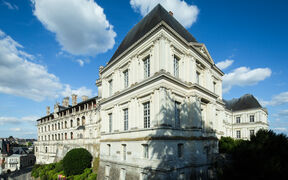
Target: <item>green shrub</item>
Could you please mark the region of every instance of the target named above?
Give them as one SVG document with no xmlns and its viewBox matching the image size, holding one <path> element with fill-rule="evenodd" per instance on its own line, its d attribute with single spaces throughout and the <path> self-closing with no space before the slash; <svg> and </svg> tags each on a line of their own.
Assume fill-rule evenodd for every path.
<svg viewBox="0 0 288 180">
<path fill-rule="evenodd" d="M 63 159 L 63 168 L 66 175 L 69 176 L 73 175 L 82 174 L 84 170 L 84 169 L 92 167 L 91 166 L 92 156 L 86 149 L 82 148 L 76 148 L 78 149 L 73 149 L 67 153 Z"/>
<path fill-rule="evenodd" d="M 41 165 L 37 164 L 35 164 L 32 169 L 31 176 L 36 178 L 39 177 L 39 172 L 42 167 Z"/>
<path fill-rule="evenodd" d="M 234 140 L 233 138 L 229 137 L 221 137 L 220 141 L 219 142 L 219 152 L 222 153 L 231 153 L 241 144 L 245 142 L 244 140 Z"/>
<path fill-rule="evenodd" d="M 97 175 L 98 174 L 92 173 L 88 176 L 88 179 L 86 180 L 97 180 Z"/>
<path fill-rule="evenodd" d="M 63 167 L 63 160 L 59 161 L 59 162 L 55 164 L 55 166 L 54 170 L 57 172 L 63 171 L 64 170 Z"/>
</svg>

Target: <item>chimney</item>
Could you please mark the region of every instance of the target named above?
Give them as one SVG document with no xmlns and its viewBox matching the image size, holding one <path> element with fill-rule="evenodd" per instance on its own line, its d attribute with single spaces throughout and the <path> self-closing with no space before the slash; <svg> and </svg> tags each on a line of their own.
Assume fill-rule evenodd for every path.
<svg viewBox="0 0 288 180">
<path fill-rule="evenodd" d="M 57 102 L 54 106 L 54 113 L 60 112 L 59 111 L 59 103 Z"/>
<path fill-rule="evenodd" d="M 173 12 L 171 11 L 169 11 L 169 13 L 172 17 L 173 16 Z"/>
<path fill-rule="evenodd" d="M 72 106 L 75 106 L 77 103 L 77 95 L 76 94 L 72 94 Z"/>
<path fill-rule="evenodd" d="M 62 106 L 67 107 L 69 106 L 69 97 L 65 97 L 62 101 Z"/>
<path fill-rule="evenodd" d="M 50 113 L 50 106 L 47 106 L 46 109 L 46 115 L 49 115 Z"/>
<path fill-rule="evenodd" d="M 88 96 L 83 95 L 82 97 L 82 101 L 84 101 L 88 100 Z"/>
</svg>

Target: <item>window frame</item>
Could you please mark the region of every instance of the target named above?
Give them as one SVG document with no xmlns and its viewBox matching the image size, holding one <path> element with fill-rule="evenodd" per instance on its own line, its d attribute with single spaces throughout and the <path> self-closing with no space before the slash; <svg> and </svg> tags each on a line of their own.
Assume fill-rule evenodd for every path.
<svg viewBox="0 0 288 180">
<path fill-rule="evenodd" d="M 143 158 L 145 159 L 149 159 L 149 145 L 147 144 L 142 144 L 143 154 Z"/>
<path fill-rule="evenodd" d="M 241 118 L 242 117 L 238 116 L 236 118 L 236 123 L 239 124 L 241 123 Z"/>
<path fill-rule="evenodd" d="M 113 94 L 113 81 L 111 78 L 108 82 L 109 86 L 109 96 L 112 96 Z"/>
<path fill-rule="evenodd" d="M 175 122 L 175 126 L 176 128 L 180 128 L 181 126 L 181 107 L 180 109 L 181 103 L 177 101 L 174 101 L 174 112 Z"/>
<path fill-rule="evenodd" d="M 149 101 L 144 103 L 143 104 L 143 116 L 144 124 L 144 128 L 150 128 L 151 124 L 150 119 L 150 103 Z"/>
<path fill-rule="evenodd" d="M 109 131 L 111 134 L 112 130 L 113 116 L 112 118 L 113 114 L 111 113 L 108 114 L 109 126 Z"/>
<path fill-rule="evenodd" d="M 250 122 L 256 122 L 255 121 L 255 115 L 250 115 L 249 118 Z M 252 119 L 250 118 L 253 117 Z M 251 121 L 251 120 L 252 120 L 253 121 Z"/>
<path fill-rule="evenodd" d="M 128 108 L 124 108 L 126 109 L 123 109 L 123 117 L 124 127 L 124 131 L 127 131 L 129 126 L 128 127 L 129 123 L 128 120 L 129 122 L 129 113 Z"/>
<path fill-rule="evenodd" d="M 237 139 L 241 139 L 241 130 L 236 130 L 236 137 Z"/>
<path fill-rule="evenodd" d="M 127 88 L 129 85 L 129 72 L 127 68 L 125 71 L 123 71 L 124 84 L 124 88 Z"/>
<path fill-rule="evenodd" d="M 143 60 L 144 70 L 144 78 L 146 78 L 150 77 L 150 55 L 146 56 Z"/>
<path fill-rule="evenodd" d="M 173 65 L 174 75 L 176 78 L 179 78 L 180 62 L 180 58 L 178 56 L 174 55 L 173 61 Z"/>
<path fill-rule="evenodd" d="M 179 143 L 178 145 L 177 143 L 177 154 L 178 158 L 183 158 L 184 154 L 184 144 L 183 143 Z"/>
</svg>

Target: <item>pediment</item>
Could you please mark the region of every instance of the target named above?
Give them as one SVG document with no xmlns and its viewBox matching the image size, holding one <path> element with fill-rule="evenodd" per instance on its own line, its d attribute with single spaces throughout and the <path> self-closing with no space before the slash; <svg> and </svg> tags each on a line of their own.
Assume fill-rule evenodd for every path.
<svg viewBox="0 0 288 180">
<path fill-rule="evenodd" d="M 214 64 L 214 62 L 211 56 L 210 55 L 210 54 L 207 49 L 205 45 L 200 43 L 193 43 L 192 46 L 200 53 L 205 57 L 213 64 Z"/>
</svg>

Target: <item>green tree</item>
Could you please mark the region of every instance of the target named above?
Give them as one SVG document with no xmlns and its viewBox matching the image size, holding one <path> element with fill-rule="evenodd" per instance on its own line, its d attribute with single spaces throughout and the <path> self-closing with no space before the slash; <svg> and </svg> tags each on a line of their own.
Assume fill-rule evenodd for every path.
<svg viewBox="0 0 288 180">
<path fill-rule="evenodd" d="M 66 175 L 69 176 L 73 175 L 82 174 L 85 169 L 91 167 L 92 156 L 86 149 L 82 148 L 76 148 L 78 149 L 73 149 L 67 153 L 63 159 L 63 168 Z"/>
<path fill-rule="evenodd" d="M 252 136 L 250 141 L 244 141 L 239 144 L 231 151 L 233 162 L 231 166 L 225 168 L 223 172 L 223 176 L 220 177 L 220 179 L 288 179 L 287 168 L 288 170 L 288 139 L 286 135 L 282 134 L 277 134 L 272 131 L 264 130 L 259 130 L 256 135 L 257 136 Z"/>
</svg>

